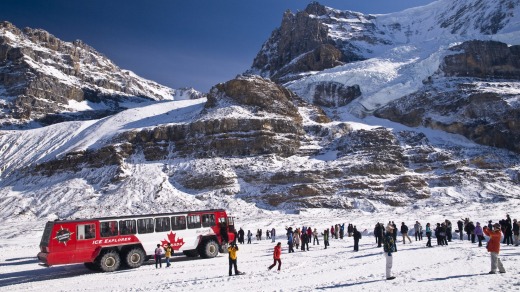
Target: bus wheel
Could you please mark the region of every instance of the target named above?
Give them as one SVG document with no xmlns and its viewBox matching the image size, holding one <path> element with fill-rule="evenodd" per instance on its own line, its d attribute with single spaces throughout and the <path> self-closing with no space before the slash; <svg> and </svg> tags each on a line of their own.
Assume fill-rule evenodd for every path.
<svg viewBox="0 0 520 292">
<path fill-rule="evenodd" d="M 99 266 L 102 272 L 109 272 L 116 271 L 119 267 L 121 263 L 120 257 L 118 253 L 114 251 L 106 251 L 99 259 Z"/>
<path fill-rule="evenodd" d="M 130 268 L 136 268 L 140 267 L 143 263 L 145 259 L 145 255 L 142 249 L 140 248 L 134 248 L 132 249 L 126 253 L 125 262 L 126 266 Z"/>
<path fill-rule="evenodd" d="M 199 254 L 197 250 L 187 250 L 183 251 L 183 254 L 187 256 L 188 257 L 197 257 Z"/>
<path fill-rule="evenodd" d="M 228 244 L 226 243 L 222 243 L 224 244 L 220 245 L 219 250 L 219 252 L 225 254 L 223 253 L 228 253 Z"/>
<path fill-rule="evenodd" d="M 219 247 L 218 243 L 216 241 L 212 240 L 206 240 L 201 247 L 201 249 L 199 252 L 202 258 L 212 258 L 217 256 L 218 255 Z"/>
<path fill-rule="evenodd" d="M 89 262 L 85 262 L 87 263 L 84 263 L 84 266 L 88 269 L 92 271 L 100 271 L 100 268 L 98 264 Z"/>
</svg>

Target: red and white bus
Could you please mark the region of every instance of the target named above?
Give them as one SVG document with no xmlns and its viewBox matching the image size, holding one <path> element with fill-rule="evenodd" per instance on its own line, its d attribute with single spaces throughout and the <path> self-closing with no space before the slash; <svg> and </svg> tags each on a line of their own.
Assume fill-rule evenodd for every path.
<svg viewBox="0 0 520 292">
<path fill-rule="evenodd" d="M 87 268 L 106 272 L 118 270 L 121 265 L 131 268 L 137 268 L 152 257 L 158 243 L 165 247 L 169 242 L 175 251 L 181 251 L 187 256 L 199 256 L 209 258 L 217 256 L 218 252 L 227 252 L 224 246 L 235 239 L 235 231 L 233 217 L 228 217 L 224 209 L 128 216 L 110 217 L 87 219 L 48 221 L 45 227 L 40 244 L 40 251 L 37 256 L 40 262 L 47 266 L 77 263 L 84 263 Z"/>
</svg>

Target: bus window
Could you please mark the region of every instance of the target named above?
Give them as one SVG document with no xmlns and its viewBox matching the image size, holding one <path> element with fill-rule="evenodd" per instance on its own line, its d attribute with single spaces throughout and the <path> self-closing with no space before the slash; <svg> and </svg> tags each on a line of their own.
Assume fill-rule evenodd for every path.
<svg viewBox="0 0 520 292">
<path fill-rule="evenodd" d="M 79 224 L 81 225 L 77 225 L 77 232 L 76 230 L 77 239 L 80 240 L 92 239 L 95 238 L 95 224 Z"/>
<path fill-rule="evenodd" d="M 144 219 L 138 219 L 137 221 L 138 233 L 140 234 L 149 233 L 153 233 L 154 231 L 154 220 L 151 218 L 148 218 Z"/>
<path fill-rule="evenodd" d="M 118 235 L 118 226 L 117 221 L 109 221 L 105 222 L 101 222 L 100 224 L 101 232 L 101 237 L 105 237 L 116 236 Z"/>
<path fill-rule="evenodd" d="M 155 218 L 155 231 L 158 232 L 170 231 L 171 230 L 170 225 L 170 218 L 166 217 Z"/>
<path fill-rule="evenodd" d="M 191 215 L 187 217 L 188 225 L 188 229 L 192 229 L 199 228 L 201 227 L 200 216 L 198 215 Z"/>
<path fill-rule="evenodd" d="M 185 216 L 173 216 L 175 217 L 171 217 L 171 220 L 172 230 L 182 230 L 186 229 L 186 221 Z"/>
<path fill-rule="evenodd" d="M 123 235 L 136 234 L 136 221 L 134 220 L 120 220 L 119 223 L 120 235 Z"/>
<path fill-rule="evenodd" d="M 206 214 L 202 215 L 202 226 L 204 227 L 208 227 L 215 226 L 216 224 L 215 219 L 215 215 L 213 214 Z"/>
</svg>

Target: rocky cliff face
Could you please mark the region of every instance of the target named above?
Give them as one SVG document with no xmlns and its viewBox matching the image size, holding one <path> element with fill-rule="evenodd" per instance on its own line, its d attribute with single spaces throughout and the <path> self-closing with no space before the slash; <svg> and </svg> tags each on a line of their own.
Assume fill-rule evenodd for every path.
<svg viewBox="0 0 520 292">
<path fill-rule="evenodd" d="M 318 17 L 325 15 L 330 12 L 325 7 L 316 2 L 309 4 L 305 10 L 294 14 L 288 11 L 284 14 L 280 28 L 276 29 L 256 57 L 253 63 L 251 72 L 258 73 L 263 76 L 269 77 L 274 80 L 281 83 L 289 81 L 297 77 L 295 75 L 311 71 L 320 71 L 340 65 L 345 63 L 363 59 L 355 50 L 332 38 L 329 34 L 330 29 L 327 22 Z"/>
<path fill-rule="evenodd" d="M 475 41 L 467 41 L 460 45 L 455 46 L 449 49 L 456 53 L 445 57 L 444 62 L 440 69 L 446 76 L 471 77 L 485 79 L 504 79 L 516 81 L 520 81 L 520 45 L 509 46 L 505 43 L 490 41 Z"/>
<path fill-rule="evenodd" d="M 72 43 L 64 42 L 43 30 L 26 28 L 21 30 L 6 21 L 0 24 L 0 102 L 3 108 L 0 118 L 0 124 L 7 126 L 11 124 L 22 125 L 34 120 L 46 125 L 66 120 L 90 119 L 108 115 L 123 109 L 122 102 L 140 102 L 154 100 L 172 99 L 176 92 L 171 89 L 141 78 L 129 71 L 120 69 L 108 59 L 81 41 L 76 41 Z"/>
</svg>

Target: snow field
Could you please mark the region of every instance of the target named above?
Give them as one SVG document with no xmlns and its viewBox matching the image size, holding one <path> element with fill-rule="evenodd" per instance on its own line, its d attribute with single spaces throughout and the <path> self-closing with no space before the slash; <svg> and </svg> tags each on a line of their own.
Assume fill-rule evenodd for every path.
<svg viewBox="0 0 520 292">
<path fill-rule="evenodd" d="M 348 213 L 325 210 L 313 210 L 297 215 L 274 213 L 237 217 L 236 226 L 254 232 L 260 227 L 264 232 L 264 240 L 258 241 L 253 237 L 252 244 L 239 245 L 238 258 L 238 269 L 247 274 L 229 278 L 227 254 L 222 254 L 212 259 L 188 258 L 179 253 L 174 256 L 171 268 L 156 269 L 152 261 L 137 269 L 123 270 L 112 273 L 95 273 L 78 264 L 45 268 L 38 265 L 35 257 L 42 232 L 44 222 L 7 222 L 0 228 L 0 249 L 0 291 L 41 291 L 42 287 L 54 291 L 164 291 L 169 290 L 192 291 L 212 290 L 217 291 L 244 291 L 302 291 L 331 290 L 342 291 L 352 288 L 368 291 L 517 291 L 520 286 L 520 247 L 502 245 L 500 256 L 506 269 L 506 274 L 487 275 L 490 269 L 490 257 L 485 248 L 472 244 L 468 240 L 460 241 L 456 235 L 448 246 L 436 246 L 436 240 L 432 239 L 433 248 L 425 248 L 426 237 L 421 241 L 414 241 L 412 217 L 418 217 L 424 228 L 427 222 L 433 224 L 442 220 L 442 211 L 431 217 L 425 215 L 429 212 L 410 213 L 403 209 L 387 215 L 397 218 L 403 218 L 409 227 L 412 244 L 402 244 L 402 237 L 398 234 L 398 252 L 394 254 L 393 273 L 397 278 L 391 282 L 385 279 L 385 261 L 382 248 L 378 248 L 371 233 L 378 218 L 387 218 L 380 214 L 371 214 L 359 212 Z M 342 240 L 331 239 L 329 248 L 324 250 L 322 236 L 318 246 L 309 245 L 310 251 L 288 254 L 284 227 L 288 226 L 301 227 L 302 223 L 322 231 L 335 223 L 351 222 L 362 230 L 366 229 L 360 242 L 359 252 L 353 252 L 353 238 L 346 237 Z M 273 262 L 272 254 L 275 243 L 265 239 L 265 231 L 275 226 L 277 233 L 276 242 L 282 242 L 282 272 L 266 269 Z M 497 205 L 494 209 L 503 211 L 507 205 Z M 452 216 L 451 220 L 455 226 L 457 218 Z M 399 228 L 401 220 L 394 220 Z M 322 222 L 332 222 L 326 225 Z"/>
</svg>

